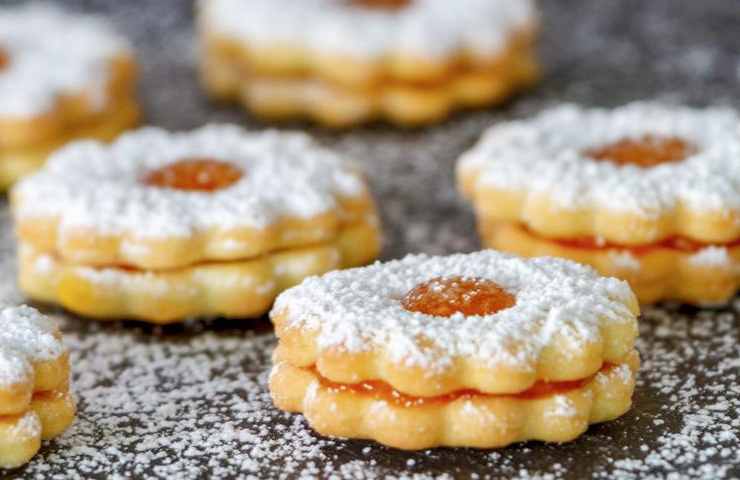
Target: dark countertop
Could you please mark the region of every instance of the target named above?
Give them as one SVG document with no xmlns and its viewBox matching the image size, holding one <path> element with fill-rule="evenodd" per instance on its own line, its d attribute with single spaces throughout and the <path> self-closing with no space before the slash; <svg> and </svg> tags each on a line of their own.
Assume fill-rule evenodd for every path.
<svg viewBox="0 0 740 480">
<path fill-rule="evenodd" d="M 272 407 L 265 385 L 274 338 L 266 320 L 240 322 L 198 321 L 168 328 L 154 328 L 132 322 L 96 324 L 50 309 L 63 323 L 67 343 L 73 350 L 74 387 L 81 406 L 77 423 L 62 437 L 47 444 L 28 466 L 13 473 L 10 478 L 211 477 L 238 478 L 530 478 L 553 479 L 614 478 L 740 478 L 740 301 L 722 310 L 704 310 L 668 305 L 645 309 L 638 346 L 644 359 L 633 410 L 618 421 L 592 427 L 581 439 L 567 445 L 522 444 L 500 450 L 438 449 L 415 453 L 393 451 L 370 442 L 321 439 L 312 434 L 300 416 L 283 414 Z M 546 80 L 535 91 L 493 111 L 461 114 L 438 127 L 401 132 L 382 125 L 339 133 L 304 126 L 327 144 L 356 157 L 367 169 L 382 210 L 387 243 L 383 258 L 395 258 L 411 252 L 446 253 L 478 249 L 471 212 L 455 193 L 452 174 L 455 158 L 473 143 L 484 127 L 497 120 L 525 116 L 560 101 L 610 106 L 645 97 L 697 105 L 740 105 L 740 8 L 734 0 L 544 0 L 542 55 L 546 68 Z M 137 46 L 142 64 L 142 93 L 148 122 L 173 129 L 186 129 L 212 121 L 241 122 L 252 128 L 263 127 L 234 108 L 211 105 L 200 92 L 194 79 L 195 54 L 191 2 L 186 0 L 63 0 L 65 6 L 110 14 Z M 21 301 L 13 281 L 14 249 L 6 203 L 0 201 L 0 301 Z"/>
</svg>

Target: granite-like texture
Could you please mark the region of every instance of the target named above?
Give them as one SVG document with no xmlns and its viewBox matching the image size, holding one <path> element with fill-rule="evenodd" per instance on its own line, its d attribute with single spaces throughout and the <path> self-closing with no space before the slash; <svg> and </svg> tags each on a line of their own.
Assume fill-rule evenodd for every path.
<svg viewBox="0 0 740 480">
<path fill-rule="evenodd" d="M 274 411 L 264 385 L 274 339 L 267 322 L 192 322 L 183 327 L 153 328 L 134 323 L 94 324 L 57 311 L 73 354 L 74 387 L 80 399 L 79 421 L 62 437 L 46 445 L 29 466 L 12 474 L 20 478 L 86 478 L 118 476 L 172 478 L 238 477 L 335 478 L 661 478 L 737 478 L 740 474 L 740 344 L 739 306 L 707 311 L 667 306 L 647 310 L 642 321 L 640 347 L 644 362 L 633 410 L 620 420 L 594 427 L 577 442 L 561 446 L 530 443 L 496 451 L 442 449 L 417 453 L 396 452 L 369 442 L 317 439 L 299 416 Z M 448 253 L 478 249 L 471 211 L 457 196 L 452 179 L 454 160 L 490 122 L 527 115 L 562 100 L 592 105 L 617 105 L 633 99 L 655 98 L 698 105 L 740 105 L 740 9 L 734 0 L 544 0 L 542 55 L 546 68 L 545 82 L 533 92 L 493 111 L 461 114 L 439 127 L 401 132 L 382 125 L 336 133 L 300 125 L 343 152 L 353 155 L 366 167 L 382 210 L 387 242 L 383 257 L 389 259 L 411 252 Z M 142 91 L 148 123 L 175 129 L 191 128 L 210 121 L 240 121 L 252 128 L 263 128 L 236 108 L 210 104 L 198 89 L 194 73 L 195 54 L 191 2 L 186 0 L 58 0 L 66 7 L 108 13 L 135 42 L 142 65 Z M 21 301 L 13 280 L 14 250 L 6 203 L 0 203 L 0 300 Z"/>
</svg>

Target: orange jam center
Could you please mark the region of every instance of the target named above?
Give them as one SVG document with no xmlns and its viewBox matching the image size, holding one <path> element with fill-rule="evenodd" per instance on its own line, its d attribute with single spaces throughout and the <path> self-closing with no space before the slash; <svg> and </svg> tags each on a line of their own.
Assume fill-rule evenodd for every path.
<svg viewBox="0 0 740 480">
<path fill-rule="evenodd" d="M 612 162 L 618 165 L 634 165 L 645 168 L 656 166 L 665 163 L 677 162 L 696 152 L 696 148 L 688 142 L 678 137 L 665 137 L 650 135 L 646 135 L 638 139 L 623 139 L 616 142 L 599 147 L 586 150 L 585 154 L 593 159 Z"/>
<path fill-rule="evenodd" d="M 461 398 L 482 397 L 504 397 L 522 399 L 530 399 L 541 398 L 552 395 L 563 394 L 582 387 L 592 380 L 595 375 L 579 380 L 554 382 L 538 381 L 530 388 L 522 392 L 514 394 L 488 394 L 472 389 L 465 389 L 442 395 L 427 397 L 418 397 L 402 393 L 383 381 L 372 380 L 354 384 L 343 384 L 333 382 L 320 376 L 316 370 L 311 369 L 319 378 L 322 386 L 334 392 L 347 392 L 358 395 L 369 395 L 375 400 L 382 400 L 403 407 L 412 407 L 428 405 L 443 405 Z M 599 371 L 607 372 L 616 365 L 605 363 Z"/>
<path fill-rule="evenodd" d="M 148 173 L 143 180 L 146 185 L 177 190 L 211 192 L 226 188 L 238 181 L 244 173 L 232 164 L 206 158 L 187 158 Z"/>
<path fill-rule="evenodd" d="M 515 297 L 504 290 L 493 281 L 480 278 L 468 278 L 457 276 L 451 277 L 440 277 L 434 278 L 418 285 L 408 292 L 401 300 L 402 306 L 408 311 L 443 317 L 449 317 L 456 313 L 461 313 L 466 316 L 477 315 L 489 315 L 514 306 L 516 301 Z"/>
<path fill-rule="evenodd" d="M 4 49 L 0 48 L 0 71 L 4 70 L 9 64 L 10 62 L 10 58 L 6 51 Z"/>
<path fill-rule="evenodd" d="M 351 4 L 357 6 L 365 8 L 384 9 L 400 9 L 405 7 L 409 5 L 413 0 L 350 0 Z"/>
</svg>

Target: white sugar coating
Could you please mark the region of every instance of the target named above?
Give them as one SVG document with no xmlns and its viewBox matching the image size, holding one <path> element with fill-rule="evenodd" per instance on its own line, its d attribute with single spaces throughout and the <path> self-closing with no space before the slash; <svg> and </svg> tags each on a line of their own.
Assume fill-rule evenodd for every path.
<svg viewBox="0 0 740 480">
<path fill-rule="evenodd" d="M 688 259 L 689 263 L 695 266 L 716 267 L 730 266 L 733 262 L 726 247 L 718 246 L 707 246 L 692 255 Z"/>
<path fill-rule="evenodd" d="M 26 384 L 33 381 L 33 366 L 26 356 L 20 352 L 6 347 L 0 344 L 0 389 L 19 384 Z"/>
<path fill-rule="evenodd" d="M 574 210 L 597 207 L 616 212 L 627 212 L 653 218 L 683 206 L 695 211 L 706 212 L 740 213 L 740 117 L 732 110 L 716 108 L 697 109 L 646 102 L 636 102 L 614 109 L 589 109 L 567 104 L 553 108 L 527 120 L 499 123 L 490 128 L 474 148 L 461 156 L 457 167 L 461 174 L 470 169 L 478 172 L 477 186 L 548 195 L 559 208 Z M 681 161 L 663 164 L 647 169 L 631 165 L 620 166 L 610 162 L 591 159 L 583 152 L 626 139 L 638 140 L 647 135 L 658 137 L 679 137 L 696 147 L 696 152 Z"/>
<path fill-rule="evenodd" d="M 555 395 L 553 399 L 554 401 L 553 405 L 546 410 L 544 414 L 547 417 L 560 417 L 571 418 L 578 415 L 578 410 L 571 400 L 566 395 Z"/>
<path fill-rule="evenodd" d="M 106 104 L 105 89 L 110 76 L 110 62 L 114 57 L 129 53 L 129 43 L 115 32 L 108 22 L 97 16 L 66 13 L 51 4 L 32 2 L 26 5 L 17 7 L 0 7 L 0 48 L 7 56 L 9 61 L 5 68 L 0 70 L 0 117 L 25 118 L 34 116 L 50 111 L 61 95 L 78 94 L 91 91 L 101 108 Z"/>
<path fill-rule="evenodd" d="M 613 263 L 617 266 L 624 269 L 635 271 L 639 271 L 641 267 L 640 261 L 629 251 L 609 250 L 609 255 Z"/>
<path fill-rule="evenodd" d="M 39 417 L 35 412 L 29 411 L 22 416 L 16 424 L 12 427 L 8 433 L 10 437 L 15 439 L 17 441 L 24 441 L 30 438 L 37 438 L 41 435 L 42 427 Z"/>
<path fill-rule="evenodd" d="M 317 54 L 332 54 L 349 55 L 371 60 L 390 55 L 401 54 L 433 59 L 455 55 L 464 52 L 487 58 L 500 54 L 513 33 L 537 25 L 537 12 L 532 0 L 459 0 L 453 5 L 447 0 L 413 0 L 407 7 L 396 10 L 388 10 L 358 7 L 344 0 L 204 0 L 200 2 L 205 27 L 219 34 L 240 39 L 251 45 L 269 48 L 277 46 L 305 48 Z"/>
<path fill-rule="evenodd" d="M 54 154 L 42 171 L 20 182 L 13 191 L 23 199 L 14 211 L 15 218 L 58 217 L 60 236 L 70 229 L 88 228 L 100 234 L 128 234 L 134 237 L 188 236 L 207 229 L 263 228 L 285 217 L 308 218 L 337 209 L 339 199 L 367 195 L 364 181 L 355 166 L 317 144 L 304 134 L 272 131 L 248 132 L 233 125 L 209 125 L 188 133 L 171 133 L 155 128 L 144 128 L 122 136 L 110 146 L 88 141 L 74 143 Z M 202 157 L 232 164 L 243 172 L 242 177 L 231 186 L 212 192 L 187 191 L 149 186 L 141 181 L 146 174 L 181 160 Z"/>
<path fill-rule="evenodd" d="M 635 322 L 628 305 L 635 300 L 626 282 L 612 278 L 601 277 L 591 268 L 565 260 L 545 257 L 525 259 L 489 250 L 475 253 L 438 257 L 411 255 L 403 259 L 361 268 L 334 272 L 304 280 L 300 285 L 282 293 L 277 299 L 272 313 L 287 314 L 287 328 L 301 328 L 316 332 L 319 350 L 339 348 L 351 352 L 385 349 L 394 362 L 410 366 L 421 366 L 432 371 L 441 371 L 449 367 L 454 358 L 471 357 L 489 364 L 503 363 L 527 368 L 536 365 L 539 352 L 556 334 L 566 336 L 574 348 L 600 339 L 601 328 L 610 322 Z M 445 318 L 404 310 L 400 300 L 414 287 L 433 278 L 455 276 L 491 280 L 517 299 L 514 306 L 486 316 L 464 316 L 461 312 Z M 422 347 L 419 338 L 431 341 L 434 348 Z M 512 344 L 521 344 L 521 348 L 511 349 Z"/>
<path fill-rule="evenodd" d="M 66 351 L 63 344 L 55 335 L 57 328 L 54 322 L 31 307 L 22 306 L 0 307 L 0 388 L 7 387 L 30 380 L 33 372 L 32 365 L 36 362 L 56 359 Z"/>
</svg>

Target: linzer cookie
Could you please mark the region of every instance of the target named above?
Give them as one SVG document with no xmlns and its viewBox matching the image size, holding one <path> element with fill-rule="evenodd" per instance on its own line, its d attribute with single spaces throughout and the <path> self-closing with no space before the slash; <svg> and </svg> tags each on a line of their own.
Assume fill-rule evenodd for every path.
<svg viewBox="0 0 740 480">
<path fill-rule="evenodd" d="M 175 322 L 190 316 L 252 317 L 267 313 L 277 293 L 300 282 L 305 277 L 338 268 L 362 265 L 374 259 L 379 251 L 379 227 L 374 205 L 362 175 L 349 163 L 300 134 L 273 132 L 249 133 L 235 126 L 212 125 L 187 133 L 172 133 L 150 128 L 127 134 L 109 146 L 94 142 L 79 142 L 56 152 L 42 171 L 16 185 L 10 197 L 20 244 L 20 285 L 31 299 L 60 304 L 73 312 L 102 319 L 130 317 L 157 323 Z"/>
<path fill-rule="evenodd" d="M 591 424 L 617 418 L 630 408 L 639 358 L 634 348 L 639 310 L 636 299 L 625 281 L 600 277 L 589 267 L 553 258 L 525 259 L 491 251 L 445 257 L 413 256 L 397 261 L 313 277 L 280 295 L 271 314 L 279 339 L 269 385 L 276 407 L 291 412 L 301 412 L 316 431 L 324 435 L 371 439 L 401 449 L 424 449 L 438 446 L 499 447 L 527 439 L 561 443 L 575 439 Z"/>
<path fill-rule="evenodd" d="M 734 112 L 721 109 L 696 109 L 647 103 L 634 103 L 613 110 L 587 109 L 569 105 L 557 107 L 528 120 L 493 125 L 474 149 L 463 155 L 458 164 L 458 178 L 461 192 L 472 201 L 477 214 L 483 245 L 528 256 L 547 255 L 564 257 L 594 266 L 603 274 L 627 279 L 642 303 L 671 299 L 702 305 L 723 303 L 734 296 L 740 281 L 740 117 Z"/>
<path fill-rule="evenodd" d="M 328 126 L 347 126 L 381 118 L 400 125 L 418 125 L 439 121 L 460 108 L 486 106 L 500 103 L 516 92 L 533 84 L 539 76 L 534 50 L 539 17 L 531 0 L 461 0 L 452 5 L 446 0 L 201 0 L 199 4 L 199 28 L 202 47 L 201 69 L 203 84 L 213 98 L 239 101 L 255 115 L 271 119 L 309 118 Z"/>
<path fill-rule="evenodd" d="M 135 64 L 128 42 L 114 31 L 105 20 L 94 16 L 66 13 L 49 4 L 32 3 L 19 7 L 0 7 L 0 190 L 4 189 L 21 177 L 39 168 L 51 152 L 68 142 L 80 138 L 111 139 L 137 122 L 139 112 L 134 96 Z"/>
<path fill-rule="evenodd" d="M 61 341 L 61 334 L 53 322 L 30 307 L 0 307 L 0 469 L 17 467 L 29 461 L 39 449 L 42 441 L 58 436 L 74 421 L 76 410 L 75 403 L 69 391 L 69 362 L 68 353 Z"/>
</svg>

